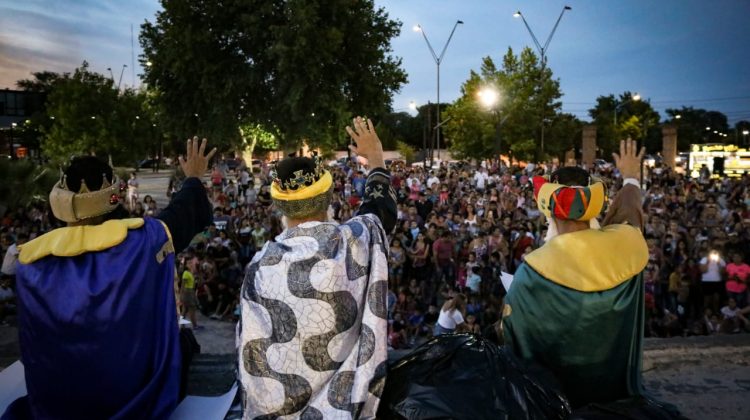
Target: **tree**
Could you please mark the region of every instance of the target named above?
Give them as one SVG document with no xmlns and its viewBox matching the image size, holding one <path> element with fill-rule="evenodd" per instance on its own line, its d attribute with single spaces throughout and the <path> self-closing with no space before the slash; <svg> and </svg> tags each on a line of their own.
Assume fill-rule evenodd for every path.
<svg viewBox="0 0 750 420">
<path fill-rule="evenodd" d="M 517 158 L 526 160 L 541 159 L 541 120 L 545 117 L 545 128 L 556 119 L 561 105 L 559 99 L 562 95 L 559 88 L 559 81 L 552 79 L 552 70 L 543 67 L 531 49 L 525 48 L 517 57 L 509 47 L 502 61 L 502 68 L 498 69 L 493 60 L 488 57 L 484 58 L 479 73 L 472 71 L 469 78 L 462 87 L 462 96 L 451 106 L 445 112 L 443 120 L 452 119 L 445 124 L 446 141 L 451 141 L 452 150 L 462 157 L 486 158 L 501 152 L 511 151 Z M 500 101 L 490 110 L 482 108 L 478 101 L 479 90 L 489 87 L 498 90 Z M 560 150 L 560 146 L 546 140 L 545 148 L 550 151 Z"/>
<path fill-rule="evenodd" d="M 116 89 L 111 79 L 88 70 L 88 63 L 84 62 L 73 74 L 64 74 L 52 84 L 47 99 L 46 108 L 48 124 L 42 127 L 43 138 L 42 148 L 46 156 L 59 163 L 74 155 L 87 154 L 96 154 L 102 156 L 111 156 L 114 163 L 131 165 L 145 156 L 150 145 L 155 144 L 158 137 L 153 113 L 146 112 L 146 92 L 127 90 L 120 92 Z"/>
<path fill-rule="evenodd" d="M 605 96 L 599 96 L 595 106 L 588 111 L 597 128 L 597 145 L 604 157 L 608 157 L 615 152 L 620 140 L 630 137 L 645 145 L 648 152 L 653 153 L 661 150 L 662 146 L 661 135 L 659 128 L 660 116 L 653 108 L 648 100 L 633 100 L 633 93 L 626 91 L 617 98 L 612 94 Z M 615 126 L 615 110 L 617 122 Z"/>
<path fill-rule="evenodd" d="M 25 206 L 35 201 L 47 202 L 49 192 L 52 188 L 55 182 L 59 180 L 59 172 L 42 166 L 39 166 L 28 160 L 23 160 L 13 161 L 6 159 L 0 159 L 0 177 L 3 181 L 0 185 L 0 211 L 4 214 L 7 209 L 12 209 L 21 206 Z"/>
<path fill-rule="evenodd" d="M 678 133 L 678 150 L 683 151 L 690 151 L 690 144 L 713 143 L 724 143 L 725 138 L 719 135 L 718 133 L 728 133 L 729 128 L 726 116 L 718 111 L 708 111 L 704 109 L 698 109 L 683 106 L 682 108 L 676 109 L 666 109 L 666 113 L 677 127 Z M 675 118 L 678 114 L 680 118 Z M 717 133 L 713 133 L 715 129 Z"/>
<path fill-rule="evenodd" d="M 50 71 L 32 72 L 33 79 L 23 79 L 16 82 L 17 87 L 22 90 L 31 92 L 48 93 L 53 90 L 56 83 L 61 80 L 69 77 L 69 73 L 62 74 Z"/>
<path fill-rule="evenodd" d="M 400 60 L 391 56 L 390 40 L 399 34 L 400 23 L 390 19 L 383 8 L 376 9 L 372 0 L 353 2 L 346 0 L 228 0 L 220 2 L 205 0 L 190 1 L 162 0 L 162 9 L 154 22 L 145 22 L 141 28 L 140 41 L 144 51 L 141 58 L 145 71 L 144 79 L 157 93 L 156 98 L 168 130 L 177 134 L 199 133 L 214 138 L 226 148 L 241 142 L 240 125 L 257 124 L 275 135 L 283 147 L 296 148 L 304 141 L 313 146 L 335 147 L 345 144 L 343 128 L 353 115 L 379 116 L 388 111 L 392 96 L 406 80 Z"/>
</svg>

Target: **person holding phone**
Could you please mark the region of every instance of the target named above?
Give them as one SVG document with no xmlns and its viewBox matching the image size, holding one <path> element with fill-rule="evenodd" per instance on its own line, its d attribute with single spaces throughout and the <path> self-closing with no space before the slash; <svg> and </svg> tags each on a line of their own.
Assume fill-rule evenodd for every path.
<svg viewBox="0 0 750 420">
<path fill-rule="evenodd" d="M 723 273 L 726 267 L 725 262 L 717 250 L 712 249 L 702 257 L 699 263 L 702 274 L 701 279 L 701 287 L 705 308 L 711 308 L 715 313 L 719 311 L 719 306 L 724 289 L 722 279 Z"/>
</svg>

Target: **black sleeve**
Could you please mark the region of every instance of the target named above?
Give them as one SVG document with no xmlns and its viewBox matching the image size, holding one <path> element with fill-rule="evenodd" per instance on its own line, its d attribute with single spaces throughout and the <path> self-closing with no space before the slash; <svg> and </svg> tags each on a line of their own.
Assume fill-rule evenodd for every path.
<svg viewBox="0 0 750 420">
<path fill-rule="evenodd" d="M 364 199 L 358 211 L 357 215 L 373 214 L 379 218 L 384 228 L 385 232 L 389 234 L 393 229 L 396 223 L 397 214 L 396 197 L 390 182 L 390 175 L 387 170 L 380 168 L 374 168 L 370 173 L 366 181 Z"/>
<path fill-rule="evenodd" d="M 211 224 L 213 220 L 211 204 L 208 199 L 204 186 L 198 178 L 192 177 L 184 181 L 180 190 L 174 194 L 169 205 L 160 212 L 157 218 L 166 224 L 171 235 L 175 250 L 178 254 L 187 247 L 194 236 Z"/>
</svg>

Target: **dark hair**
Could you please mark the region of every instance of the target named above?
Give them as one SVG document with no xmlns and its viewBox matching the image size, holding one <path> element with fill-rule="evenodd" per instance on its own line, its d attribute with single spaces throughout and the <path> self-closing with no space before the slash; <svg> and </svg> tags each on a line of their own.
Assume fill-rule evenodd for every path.
<svg viewBox="0 0 750 420">
<path fill-rule="evenodd" d="M 82 179 L 90 191 L 96 191 L 101 189 L 104 177 L 111 183 L 113 179 L 113 172 L 111 167 L 105 162 L 94 156 L 80 156 L 72 159 L 70 164 L 65 171 L 66 181 L 68 189 L 76 193 L 80 190 Z"/>
<path fill-rule="evenodd" d="M 590 182 L 590 174 L 585 170 L 578 167 L 563 167 L 552 173 L 550 180 L 557 183 L 570 186 L 587 186 Z"/>
</svg>

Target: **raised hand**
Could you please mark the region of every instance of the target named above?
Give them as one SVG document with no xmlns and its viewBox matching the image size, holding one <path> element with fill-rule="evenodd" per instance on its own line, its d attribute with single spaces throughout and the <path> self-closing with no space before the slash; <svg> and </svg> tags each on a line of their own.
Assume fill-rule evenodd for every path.
<svg viewBox="0 0 750 420">
<path fill-rule="evenodd" d="M 203 139 L 199 146 L 199 141 L 197 135 L 192 139 L 188 139 L 186 149 L 186 157 L 180 156 L 179 161 L 181 167 L 186 177 L 202 177 L 208 169 L 208 163 L 218 149 L 214 148 L 206 155 L 204 155 L 207 143 L 207 139 Z"/>
<path fill-rule="evenodd" d="M 356 144 L 348 146 L 352 152 L 358 155 L 365 157 L 368 161 L 368 169 L 380 167 L 385 169 L 385 163 L 383 157 L 383 153 L 382 144 L 375 131 L 371 120 L 367 119 L 366 122 L 362 117 L 358 117 L 353 120 L 353 128 L 349 126 L 345 127 L 347 132 Z"/>
<path fill-rule="evenodd" d="M 614 153 L 612 154 L 617 168 L 620 172 L 623 179 L 628 178 L 634 178 L 640 181 L 640 169 L 641 161 L 645 153 L 645 148 L 641 147 L 640 152 L 637 152 L 637 142 L 629 138 L 625 140 L 620 141 L 620 154 Z"/>
</svg>

